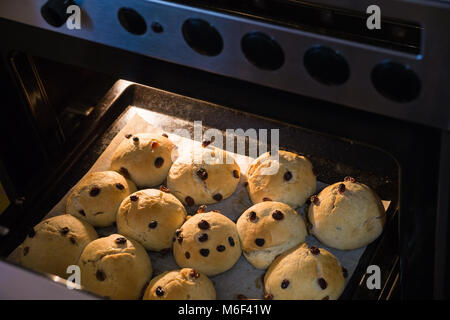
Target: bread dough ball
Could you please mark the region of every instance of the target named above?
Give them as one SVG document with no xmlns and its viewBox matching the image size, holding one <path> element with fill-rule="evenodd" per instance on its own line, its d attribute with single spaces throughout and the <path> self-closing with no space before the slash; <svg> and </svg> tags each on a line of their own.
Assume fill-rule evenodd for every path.
<svg viewBox="0 0 450 320">
<path fill-rule="evenodd" d="M 141 133 L 130 136 L 128 134 L 115 151 L 112 158 L 111 169 L 120 173 L 134 182 L 139 188 L 152 187 L 160 184 L 166 179 L 168 171 L 172 164 L 172 151 L 175 146 L 169 139 L 161 135 L 149 133 Z"/>
<path fill-rule="evenodd" d="M 374 241 L 381 233 L 386 220 L 384 208 L 380 199 L 369 187 L 361 183 L 355 182 L 351 182 L 355 179 L 348 179 L 347 181 L 339 182 L 329 186 L 322 190 L 318 196 L 313 196 L 311 204 L 308 211 L 308 217 L 312 227 L 311 233 L 320 241 L 327 246 L 343 250 L 350 250 L 362 247 Z"/>
<path fill-rule="evenodd" d="M 98 295 L 108 297 L 112 299 L 136 299 L 140 298 L 146 285 L 150 279 L 152 274 L 152 267 L 150 259 L 144 248 L 136 241 L 125 237 L 119 234 L 112 234 L 112 235 L 95 240 L 88 244 L 83 251 L 79 259 L 78 264 L 81 274 L 81 286 L 90 291 Z"/>
<path fill-rule="evenodd" d="M 207 212 L 205 213 L 198 213 L 185 222 L 182 226 L 176 233 L 176 240 L 173 246 L 173 251 L 176 262 L 182 268 L 187 267 L 192 268 L 209 276 L 217 275 L 230 269 L 237 261 L 241 254 L 241 247 L 235 223 L 225 216 L 217 212 Z"/>
<path fill-rule="evenodd" d="M 245 211 L 240 217 L 237 222 L 237 228 L 244 256 L 255 267 L 259 269 L 266 269 L 278 255 L 299 244 L 305 242 L 305 238 L 307 234 L 305 223 L 300 215 L 285 203 L 268 201 L 256 204 Z"/>
<path fill-rule="evenodd" d="M 176 197 L 169 193 L 154 189 L 145 189 L 134 193 L 123 201 L 117 213 L 117 227 L 119 233 L 132 238 L 138 241 L 148 250 L 158 251 L 172 247 L 172 241 L 175 231 L 184 223 L 186 216 L 186 211 L 184 207 Z"/>
<path fill-rule="evenodd" d="M 191 268 L 185 268 L 180 270 L 166 271 L 152 279 L 145 292 L 143 299 L 146 300 L 216 300 L 216 292 L 213 284 L 207 276 Z"/>
<path fill-rule="evenodd" d="M 87 175 L 76 185 L 71 193 L 68 197 L 66 205 L 66 212 L 84 220 L 97 227 L 104 227 L 112 225 L 116 220 L 117 211 L 123 199 L 132 193 L 136 191 L 136 187 L 132 181 L 126 179 L 121 175 L 114 171 L 106 171 L 102 172 L 94 172 Z"/>
<path fill-rule="evenodd" d="M 276 258 L 266 273 L 264 279 L 264 285 L 266 294 L 265 299 L 286 300 L 334 300 L 338 298 L 343 291 L 345 285 L 344 270 L 340 265 L 338 259 L 325 249 L 313 247 L 309 248 L 306 244 L 302 244 L 289 250 Z"/>
<path fill-rule="evenodd" d="M 178 199 L 188 206 L 204 204 L 213 204 L 229 197 L 235 191 L 240 179 L 240 168 L 232 156 L 223 150 L 215 149 L 205 149 L 199 150 L 199 161 L 196 161 L 196 157 L 192 154 L 187 154 L 177 159 L 170 169 L 167 179 L 167 186 Z"/>
<path fill-rule="evenodd" d="M 276 201 L 286 203 L 294 209 L 303 205 L 306 201 L 316 190 L 316 178 L 313 172 L 313 167 L 309 160 L 303 156 L 287 151 L 279 150 L 279 160 L 271 159 L 269 152 L 265 153 L 253 161 L 248 170 L 248 184 L 247 188 L 252 202 L 257 203 L 264 201 Z"/>
<path fill-rule="evenodd" d="M 68 266 L 76 264 L 79 257 L 85 246 L 90 242 L 98 238 L 98 236 L 94 228 L 86 222 L 68 214 L 65 214 L 44 220 L 35 226 L 29 233 L 27 237 L 19 247 L 19 264 L 36 271 L 56 275 L 62 278 L 67 278 L 70 274 L 66 273 Z"/>
</svg>

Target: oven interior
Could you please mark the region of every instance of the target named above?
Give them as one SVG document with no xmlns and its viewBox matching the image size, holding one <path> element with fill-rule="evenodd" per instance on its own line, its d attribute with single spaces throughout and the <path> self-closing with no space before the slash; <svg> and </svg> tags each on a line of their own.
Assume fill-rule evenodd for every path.
<svg viewBox="0 0 450 320">
<path fill-rule="evenodd" d="M 153 124 L 169 133 L 176 129 L 176 119 L 202 122 L 204 128 L 229 129 L 265 129 L 278 128 L 280 132 L 280 147 L 303 154 L 312 161 L 320 182 L 331 183 L 341 180 L 346 176 L 352 176 L 375 189 L 382 199 L 390 201 L 387 224 L 383 235 L 366 249 L 341 298 L 346 299 L 391 299 L 400 296 L 399 197 L 401 185 L 401 164 L 388 150 L 372 141 L 364 141 L 363 123 L 347 117 L 340 108 L 307 98 L 295 98 L 265 89 L 262 96 L 250 85 L 241 86 L 241 91 L 234 91 L 238 96 L 224 96 L 219 89 L 189 91 L 189 87 L 179 83 L 175 93 L 128 81 L 109 75 L 21 53 L 15 53 L 8 57 L 16 86 L 8 88 L 10 92 L 21 93 L 7 95 L 8 117 L 2 117 L 2 134 L 6 138 L 7 146 L 1 150 L 2 180 L 13 203 L 0 217 L 1 225 L 9 228 L 9 233 L 0 238 L 0 256 L 5 259 L 24 239 L 29 229 L 39 222 L 47 213 L 88 170 L 114 137 L 129 120 L 132 106 L 152 111 L 155 115 Z M 369 290 L 366 285 L 366 267 L 373 264 L 380 265 L 382 284 L 381 290 Z M 354 137 L 344 135 L 348 129 L 358 130 L 362 142 L 358 140 L 358 131 Z M 354 116 L 362 116 L 357 112 L 350 112 Z M 25 107 L 17 109 L 17 103 Z M 329 112 L 329 116 L 324 116 L 323 112 Z"/>
</svg>

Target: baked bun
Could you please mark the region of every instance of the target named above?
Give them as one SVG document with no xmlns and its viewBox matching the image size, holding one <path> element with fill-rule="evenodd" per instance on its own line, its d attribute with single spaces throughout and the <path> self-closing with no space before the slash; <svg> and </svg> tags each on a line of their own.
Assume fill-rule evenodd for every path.
<svg viewBox="0 0 450 320">
<path fill-rule="evenodd" d="M 74 188 L 72 192 L 68 197 L 66 205 L 66 212 L 80 218 L 85 220 L 94 226 L 100 227 L 104 227 L 112 225 L 116 219 L 116 214 L 120 204 L 129 194 L 135 192 L 136 188 L 133 182 L 124 178 L 123 176 L 113 171 L 106 171 L 102 172 L 93 172 L 84 177 Z"/>
<path fill-rule="evenodd" d="M 316 190 L 316 178 L 313 172 L 313 167 L 309 160 L 303 156 L 287 151 L 279 150 L 279 160 L 271 159 L 271 155 L 268 152 L 263 154 L 252 162 L 248 170 L 248 190 L 252 203 L 258 203 L 264 201 L 276 201 L 286 203 L 294 209 L 303 205 L 306 201 Z"/>
<path fill-rule="evenodd" d="M 344 273 L 347 271 L 341 267 L 336 257 L 326 250 L 322 248 L 313 247 L 309 248 L 305 243 L 293 248 L 276 258 L 267 271 L 264 278 L 265 298 L 279 300 L 334 300 L 340 297 L 345 285 Z"/>
<path fill-rule="evenodd" d="M 164 272 L 151 280 L 144 294 L 143 300 L 216 300 L 216 292 L 213 284 L 207 276 L 190 268 L 183 268 L 185 269 Z"/>
<path fill-rule="evenodd" d="M 311 233 L 324 244 L 331 247 L 343 250 L 350 250 L 362 247 L 374 241 L 382 232 L 385 221 L 385 211 L 381 201 L 377 195 L 367 186 L 361 183 L 354 182 L 355 180 L 349 177 L 346 181 L 336 183 L 325 188 L 318 195 L 311 198 L 311 204 L 309 208 L 308 215 L 309 220 L 312 225 Z"/>
<path fill-rule="evenodd" d="M 204 213 L 198 213 L 185 222 L 182 226 L 176 233 L 176 240 L 173 246 L 173 251 L 176 262 L 181 268 L 190 267 L 209 276 L 217 275 L 230 269 L 237 261 L 241 254 L 241 247 L 235 223 L 225 216 L 217 212 L 208 212 Z"/>
<path fill-rule="evenodd" d="M 70 274 L 66 273 L 68 266 L 76 264 L 81 253 L 87 244 L 96 239 L 98 236 L 94 228 L 86 222 L 68 214 L 65 214 L 44 220 L 35 226 L 30 232 L 25 240 L 19 247 L 19 263 L 26 267 L 39 272 L 43 272 L 53 274 L 66 279 Z"/>
<path fill-rule="evenodd" d="M 138 299 L 142 294 L 144 287 L 150 279 L 152 274 L 152 267 L 150 259 L 146 251 L 139 243 L 134 240 L 126 238 L 119 234 L 112 234 L 112 235 L 95 240 L 88 244 L 83 251 L 79 259 L 78 264 L 81 274 L 81 285 L 86 289 L 98 295 L 108 297 L 112 299 Z"/>
<path fill-rule="evenodd" d="M 245 211 L 240 217 L 237 222 L 237 228 L 244 256 L 255 268 L 266 269 L 278 255 L 299 244 L 305 241 L 307 233 L 305 224 L 301 216 L 294 210 L 286 204 L 279 202 L 266 201 L 254 205 Z"/>
<path fill-rule="evenodd" d="M 169 139 L 161 135 L 149 133 L 139 133 L 141 134 L 128 135 L 117 148 L 112 156 L 111 169 L 120 173 L 133 181 L 140 188 L 149 187 L 159 185 L 165 180 L 168 172 L 172 164 L 172 151 L 175 146 Z"/>
<path fill-rule="evenodd" d="M 188 206 L 204 204 L 213 204 L 229 197 L 235 190 L 238 184 L 240 176 L 240 168 L 231 155 L 220 149 L 202 149 L 198 157 L 191 153 L 184 155 L 176 160 L 170 169 L 167 179 L 167 186 L 178 199 Z"/>
<path fill-rule="evenodd" d="M 176 197 L 169 193 L 154 189 L 144 189 L 136 192 L 124 199 L 117 213 L 117 223 L 118 233 L 134 239 L 141 243 L 147 250 L 159 251 L 163 249 L 171 248 L 172 244 L 172 239 L 175 232 L 184 222 L 186 217 L 186 211 L 184 207 Z"/>
</svg>

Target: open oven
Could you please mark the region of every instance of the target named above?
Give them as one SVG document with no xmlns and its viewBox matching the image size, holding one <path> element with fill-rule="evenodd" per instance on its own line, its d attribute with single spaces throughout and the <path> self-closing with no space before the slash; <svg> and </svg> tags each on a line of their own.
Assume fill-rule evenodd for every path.
<svg viewBox="0 0 450 320">
<path fill-rule="evenodd" d="M 340 299 L 408 299 L 449 297 L 449 245 L 450 119 L 449 95 L 450 5 L 445 1 L 377 1 L 381 14 L 381 30 L 367 27 L 369 1 L 334 1 L 330 0 L 168 1 L 146 0 L 83 1 L 67 0 L 23 0 L 0 2 L 2 116 L 0 120 L 1 141 L 0 162 L 1 199 L 0 232 L 1 281 L 11 289 L 0 292 L 0 296 L 14 298 L 14 285 L 25 279 L 33 281 L 51 297 L 92 297 L 82 291 L 73 292 L 51 282 L 50 276 L 34 273 L 10 262 L 7 258 L 27 235 L 85 174 L 136 113 L 147 114 L 152 125 L 170 134 L 180 128 L 194 131 L 194 121 L 202 121 L 204 128 L 214 128 L 224 132 L 228 129 L 279 129 L 279 146 L 303 154 L 312 162 L 319 181 L 326 186 L 351 175 L 372 188 L 386 203 L 387 221 L 382 235 L 360 253 Z M 382 284 L 376 288 L 367 287 L 368 266 L 379 266 Z M 66 9 L 72 5 L 80 9 L 80 28 L 67 26 L 78 22 Z M 235 291 L 227 299 L 242 293 Z"/>
</svg>

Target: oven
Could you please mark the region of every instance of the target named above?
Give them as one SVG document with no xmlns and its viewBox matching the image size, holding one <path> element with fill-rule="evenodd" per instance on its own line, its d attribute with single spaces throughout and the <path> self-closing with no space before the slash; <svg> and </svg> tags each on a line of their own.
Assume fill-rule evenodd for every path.
<svg viewBox="0 0 450 320">
<path fill-rule="evenodd" d="M 364 249 L 340 299 L 440 299 L 449 297 L 449 253 L 450 111 L 449 102 L 450 4 L 446 1 L 378 1 L 375 7 L 370 1 L 286 0 L 212 1 L 208 0 L 178 1 L 136 0 L 91 1 L 87 0 L 23 0 L 0 2 L 2 116 L 0 120 L 1 139 L 0 166 L 1 195 L 0 234 L 1 277 L 12 289 L 23 278 L 30 277 L 45 287 L 49 297 L 60 297 L 70 293 L 59 285 L 53 285 L 52 276 L 33 273 L 9 262 L 7 258 L 24 239 L 30 228 L 37 224 L 87 172 L 136 110 L 150 111 L 154 125 L 171 133 L 181 118 L 186 129 L 192 132 L 194 121 L 201 121 L 205 127 L 220 129 L 280 129 L 280 147 L 299 151 L 311 160 L 321 182 L 330 184 L 351 175 L 374 189 L 382 199 L 389 201 L 386 226 L 381 236 Z M 371 276 L 368 266 L 379 266 L 381 285 L 370 289 L 366 283 Z M 76 298 L 91 298 L 87 293 L 76 291 Z"/>
</svg>

